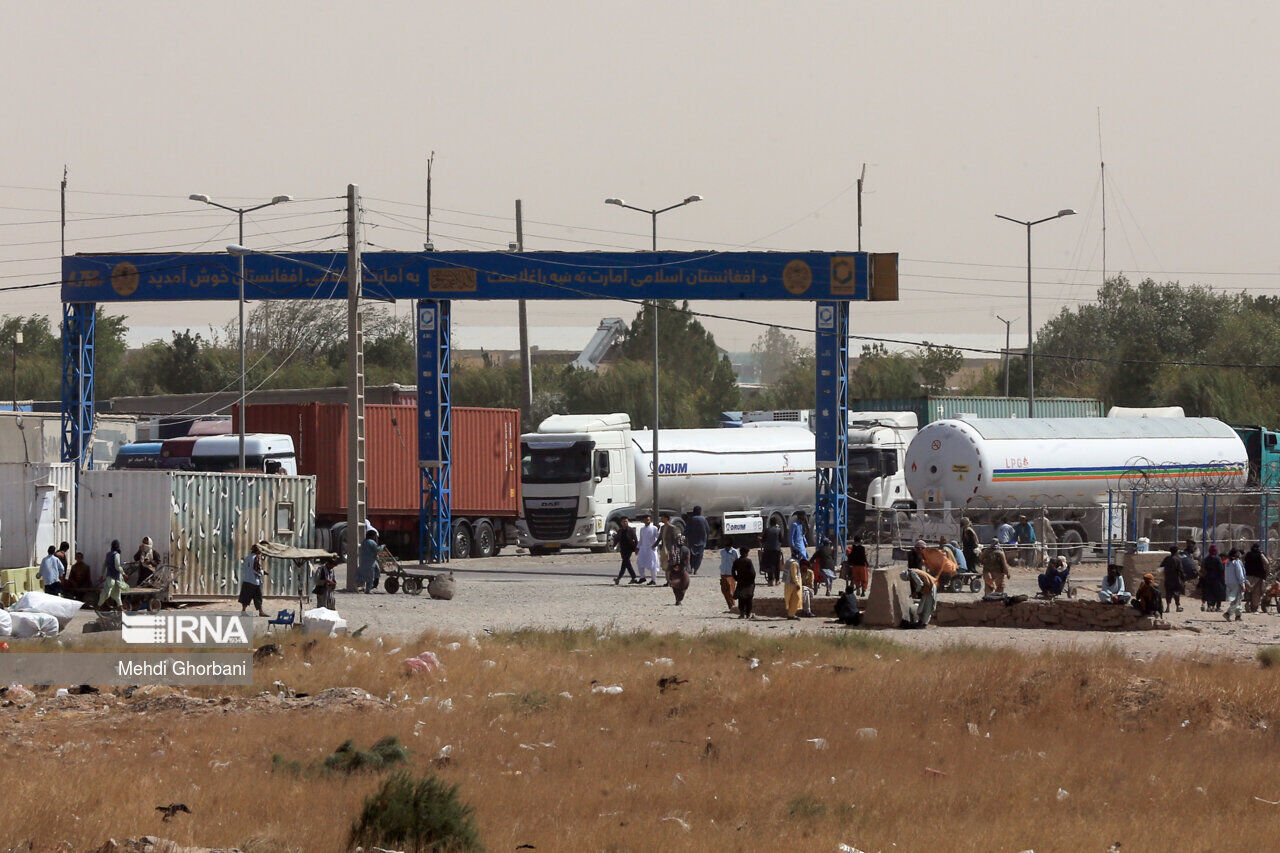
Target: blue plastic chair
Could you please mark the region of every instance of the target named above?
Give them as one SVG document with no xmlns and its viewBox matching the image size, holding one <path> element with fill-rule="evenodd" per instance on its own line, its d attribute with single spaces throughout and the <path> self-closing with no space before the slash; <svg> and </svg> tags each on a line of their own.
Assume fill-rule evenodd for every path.
<svg viewBox="0 0 1280 853">
<path fill-rule="evenodd" d="M 296 612 L 289 610 L 280 610 L 275 619 L 268 620 L 268 629 L 269 633 L 274 627 L 293 627 L 295 623 Z"/>
</svg>

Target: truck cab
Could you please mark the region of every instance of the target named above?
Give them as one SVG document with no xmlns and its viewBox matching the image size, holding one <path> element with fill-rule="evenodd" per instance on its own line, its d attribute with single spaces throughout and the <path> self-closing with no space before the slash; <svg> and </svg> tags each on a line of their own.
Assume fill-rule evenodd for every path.
<svg viewBox="0 0 1280 853">
<path fill-rule="evenodd" d="M 1280 487 L 1280 433 L 1255 425 L 1232 425 L 1233 429 L 1244 443 L 1248 460 L 1248 486 L 1256 488 L 1265 488 L 1272 489 Z"/>
<path fill-rule="evenodd" d="M 918 431 L 917 415 L 913 412 L 849 412 L 848 470 L 849 518 L 850 530 L 874 524 L 876 510 L 905 509 L 913 506 L 904 475 L 906 449 Z"/>
<path fill-rule="evenodd" d="M 522 435 L 521 448 L 524 519 L 518 524 L 518 545 L 536 552 L 568 547 L 586 547 L 600 552 L 610 547 L 611 514 L 634 507 L 636 496 L 629 416 L 623 413 L 600 415 L 555 415 L 544 420 L 536 432 Z"/>
</svg>

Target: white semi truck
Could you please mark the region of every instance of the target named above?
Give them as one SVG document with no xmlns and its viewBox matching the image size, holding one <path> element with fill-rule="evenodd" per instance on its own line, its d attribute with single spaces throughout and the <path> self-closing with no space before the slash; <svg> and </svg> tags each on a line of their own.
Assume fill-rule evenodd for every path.
<svg viewBox="0 0 1280 853">
<path fill-rule="evenodd" d="M 522 435 L 522 479 L 524 517 L 518 524 L 518 544 L 536 553 L 567 547 L 584 547 L 599 551 L 613 548 L 619 517 L 636 518 L 652 509 L 652 431 L 631 429 L 628 414 L 558 415 L 545 419 L 535 433 Z M 704 429 L 661 430 L 659 440 L 659 511 L 670 512 L 677 525 L 679 516 L 699 505 L 712 526 L 712 537 L 757 534 L 774 517 L 785 527 L 798 510 L 811 516 L 815 493 L 815 436 L 802 426 L 744 430 Z"/>
<path fill-rule="evenodd" d="M 1082 558 L 1086 543 L 1102 543 L 1111 538 L 1123 538 L 1124 503 L 1108 513 L 1109 491 L 1136 489 L 1145 492 L 1144 509 L 1170 502 L 1173 489 L 1239 489 L 1245 485 L 1248 461 L 1245 445 L 1232 427 L 1213 418 L 1114 418 L 992 419 L 967 418 L 936 421 L 919 430 L 906 452 L 906 481 L 920 512 L 900 515 L 900 547 L 908 548 L 917 537 L 933 542 L 939 535 L 958 538 L 960 516 L 967 516 L 984 536 L 1003 520 L 1016 523 L 1019 515 L 1048 518 L 1060 552 L 1073 562 Z"/>
<path fill-rule="evenodd" d="M 875 527 L 878 516 L 888 524 L 889 515 L 878 515 L 878 511 L 903 511 L 914 507 L 904 474 L 906 449 L 919 430 L 916 412 L 906 411 L 850 411 L 848 415 L 848 528 L 850 533 Z M 788 424 L 797 424 L 813 428 L 812 410 L 745 411 L 742 416 L 743 428 L 773 427 Z"/>
</svg>

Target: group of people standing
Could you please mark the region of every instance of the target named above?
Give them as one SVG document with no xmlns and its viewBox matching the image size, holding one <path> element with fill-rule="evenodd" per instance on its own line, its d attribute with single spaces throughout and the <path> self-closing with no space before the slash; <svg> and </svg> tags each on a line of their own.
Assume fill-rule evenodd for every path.
<svg viewBox="0 0 1280 853">
<path fill-rule="evenodd" d="M 119 541 L 114 539 L 105 558 L 100 581 L 95 581 L 92 571 L 82 552 L 75 552 L 73 561 L 69 563 L 70 543 L 64 541 L 58 546 L 50 545 L 39 566 L 39 573 L 43 591 L 47 594 L 78 598 L 95 589 L 99 591 L 97 606 L 103 608 L 113 605 L 117 609 L 123 609 L 123 595 L 130 587 L 126 580 L 127 571 L 137 571 L 134 584 L 141 584 L 151 577 L 160 564 L 160 559 L 149 537 L 143 537 L 131 563 L 126 564 L 123 558 Z"/>
</svg>

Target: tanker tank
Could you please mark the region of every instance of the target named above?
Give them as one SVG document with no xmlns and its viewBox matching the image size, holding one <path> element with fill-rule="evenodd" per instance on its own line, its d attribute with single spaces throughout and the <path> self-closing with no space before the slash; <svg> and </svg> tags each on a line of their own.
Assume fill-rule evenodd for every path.
<svg viewBox="0 0 1280 853">
<path fill-rule="evenodd" d="M 1247 454 L 1243 442 L 1229 425 L 1212 418 L 1151 418 L 977 419 L 940 420 L 921 429 L 906 452 L 906 477 L 909 490 L 922 507 L 1060 506 L 1094 506 L 1106 502 L 1108 490 L 1137 488 L 1151 489 L 1243 488 L 1247 480 Z"/>
<path fill-rule="evenodd" d="M 705 515 L 762 507 L 811 506 L 815 495 L 815 435 L 804 427 L 778 427 L 767 429 L 683 429 L 661 430 L 659 441 L 660 504 L 686 511 L 700 505 Z M 632 431 L 637 505 L 646 507 L 652 500 L 652 430 Z"/>
</svg>

